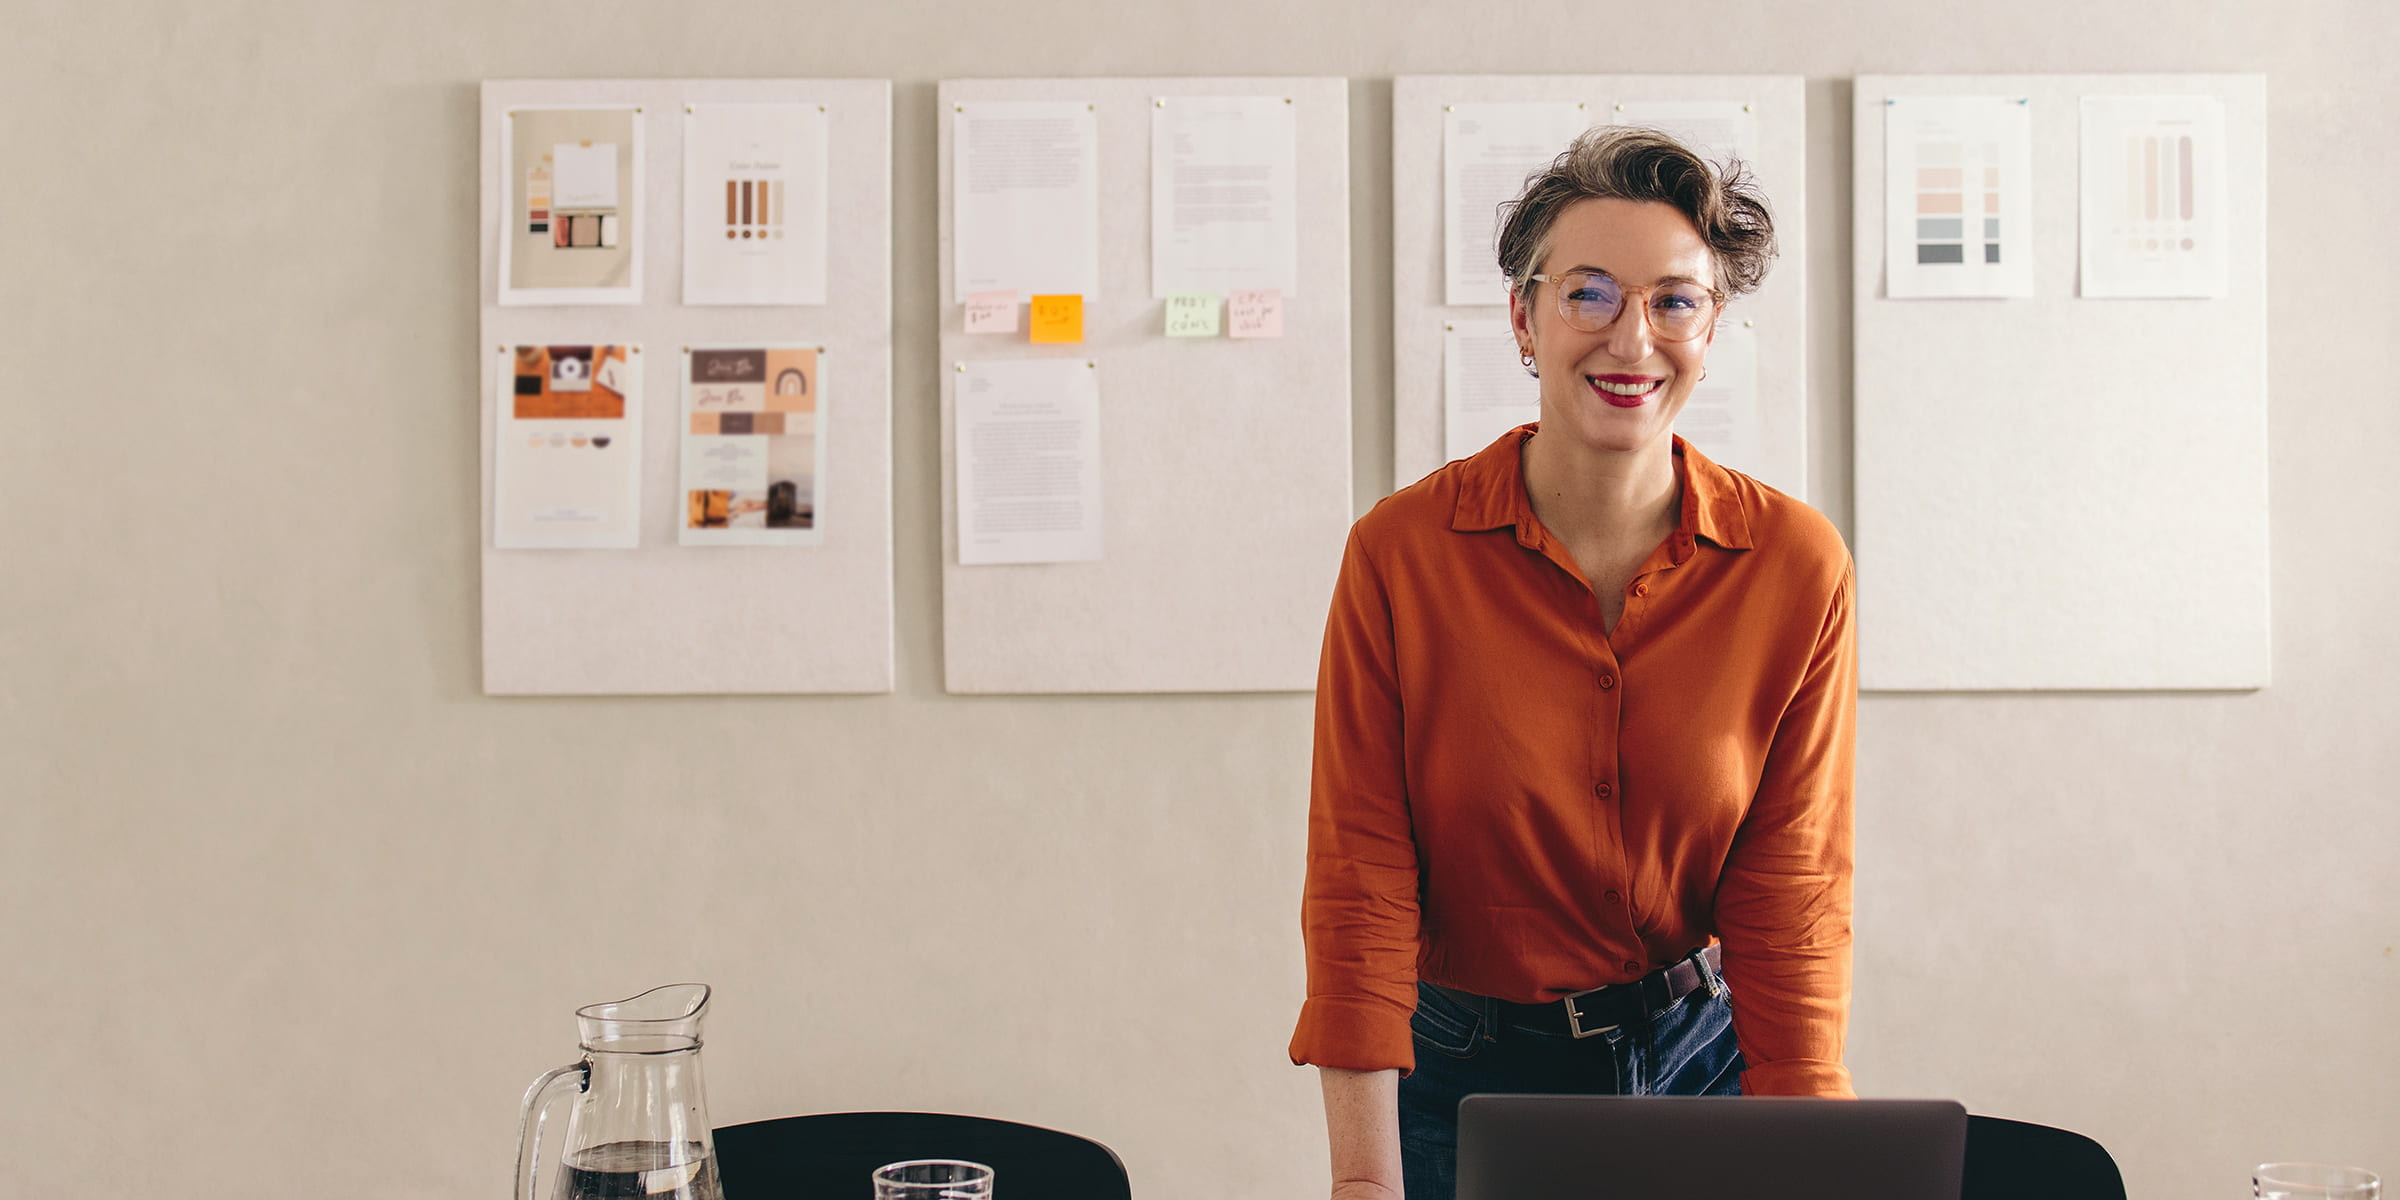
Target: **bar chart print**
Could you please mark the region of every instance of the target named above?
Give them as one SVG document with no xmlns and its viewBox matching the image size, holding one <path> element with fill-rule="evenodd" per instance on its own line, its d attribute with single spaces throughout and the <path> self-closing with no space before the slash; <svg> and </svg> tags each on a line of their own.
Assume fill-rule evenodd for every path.
<svg viewBox="0 0 2400 1200">
<path fill-rule="evenodd" d="M 2225 295 L 2225 175 L 2222 103 L 2208 96 L 2083 97 L 2081 117 L 2081 294 L 2088 297 L 2213 297 Z"/>
<path fill-rule="evenodd" d="M 682 129 L 684 144 L 684 300 L 685 304 L 784 305 L 824 303 L 828 233 L 828 115 L 825 106 L 814 104 L 687 104 Z"/>
<path fill-rule="evenodd" d="M 2125 139 L 2124 158 L 2126 173 L 2121 218 L 2126 228 L 2127 249 L 2194 251 L 2193 136 L 2185 132 L 2130 136 Z"/>
<path fill-rule="evenodd" d="M 2030 100 L 2021 96 L 1916 95 L 1887 98 L 1882 105 L 1885 115 L 1885 294 L 1892 298 L 2002 298 L 2032 295 L 2034 244 L 2030 202 L 2032 173 Z"/>
<path fill-rule="evenodd" d="M 2002 171 L 1998 144 L 1982 143 L 1971 157 L 1963 144 L 1949 141 L 1921 143 L 1917 149 L 1916 261 L 1920 264 L 1962 264 L 1972 261 L 1995 264 L 2003 262 Z"/>
<path fill-rule="evenodd" d="M 730 179 L 725 180 L 725 237 L 729 239 L 778 238 L 783 237 L 782 216 L 776 205 L 779 200 L 788 200 L 788 186 L 772 178 L 749 179 Z"/>
</svg>

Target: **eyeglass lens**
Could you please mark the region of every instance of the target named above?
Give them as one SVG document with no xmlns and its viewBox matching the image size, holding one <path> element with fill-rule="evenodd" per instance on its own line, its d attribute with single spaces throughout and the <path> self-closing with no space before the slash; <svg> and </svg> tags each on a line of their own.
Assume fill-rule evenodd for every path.
<svg viewBox="0 0 2400 1200">
<path fill-rule="evenodd" d="M 1651 289 L 1646 296 L 1650 325 L 1659 337 L 1682 341 L 1698 334 L 1711 317 L 1714 304 L 1712 293 L 1696 284 L 1678 283 Z M 1608 275 L 1586 272 L 1570 272 L 1559 281 L 1562 313 L 1571 325 L 1587 331 L 1599 331 L 1615 319 L 1625 298 L 1620 284 Z"/>
</svg>

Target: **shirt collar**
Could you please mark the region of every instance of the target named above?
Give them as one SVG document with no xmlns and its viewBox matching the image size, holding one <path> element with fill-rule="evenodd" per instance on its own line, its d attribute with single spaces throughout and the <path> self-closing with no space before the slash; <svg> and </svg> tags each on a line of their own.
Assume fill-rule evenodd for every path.
<svg viewBox="0 0 2400 1200">
<path fill-rule="evenodd" d="M 1523 542 L 1535 527 L 1522 476 L 1522 449 L 1539 424 L 1518 426 L 1461 464 L 1452 529 L 1466 533 L 1514 526 Z M 1678 535 L 1701 537 L 1725 549 L 1746 550 L 1755 548 L 1747 513 L 1730 473 L 1675 435 L 1672 452 L 1680 459 L 1684 484 Z"/>
</svg>

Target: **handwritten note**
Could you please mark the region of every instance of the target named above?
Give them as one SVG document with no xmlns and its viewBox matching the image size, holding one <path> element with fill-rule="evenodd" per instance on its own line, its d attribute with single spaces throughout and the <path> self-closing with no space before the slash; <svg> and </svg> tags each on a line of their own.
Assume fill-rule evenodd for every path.
<svg viewBox="0 0 2400 1200">
<path fill-rule="evenodd" d="M 1235 338 L 1281 338 L 1283 334 L 1283 309 L 1281 292 L 1276 289 L 1231 290 L 1228 294 L 1229 336 Z"/>
<path fill-rule="evenodd" d="M 1081 343 L 1084 339 L 1083 297 L 1078 294 L 1035 295 L 1030 298 L 1030 341 L 1036 343 Z"/>
<path fill-rule="evenodd" d="M 1165 312 L 1165 335 L 1171 337 L 1213 338 L 1221 335 L 1221 299 L 1217 293 L 1210 291 L 1175 291 L 1168 294 Z"/>
<path fill-rule="evenodd" d="M 969 293 L 966 298 L 964 332 L 971 334 L 984 333 L 1015 333 L 1017 328 L 1018 293 L 1012 290 L 1000 290 Z"/>
</svg>

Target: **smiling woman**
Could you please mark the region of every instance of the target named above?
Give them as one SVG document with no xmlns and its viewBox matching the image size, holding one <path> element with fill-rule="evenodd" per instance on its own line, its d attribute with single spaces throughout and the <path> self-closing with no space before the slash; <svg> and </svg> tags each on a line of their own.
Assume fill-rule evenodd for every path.
<svg viewBox="0 0 2400 1200">
<path fill-rule="evenodd" d="M 1582 134 L 1513 204 L 1498 246 L 1520 353 L 1540 386 L 1541 418 L 1387 499 L 1352 528 L 1321 657 L 1304 925 L 1310 982 L 1290 1055 L 1322 1068 L 1336 1196 L 1450 1200 L 1458 1103 L 1470 1092 L 1849 1095 L 1842 1046 L 1849 987 L 1851 799 L 1855 674 L 1850 557 L 1830 523 L 1804 504 L 1715 464 L 1673 434 L 1727 302 L 1755 288 L 1774 252 L 1772 217 L 1736 163 L 1721 173 L 1663 133 L 1609 126 Z"/>
<path fill-rule="evenodd" d="M 1655 441 L 1668 431 L 1702 376 L 1717 317 L 1728 299 L 1756 290 L 1776 251 L 1771 213 L 1736 161 L 1721 173 L 1668 135 L 1639 127 L 1603 126 L 1586 131 L 1509 206 L 1498 244 L 1500 267 L 1509 278 L 1511 315 L 1522 358 L 1537 378 L 1551 368 L 1542 393 L 1543 424 L 1556 432 L 1588 433 L 1617 448 Z M 1617 321 L 1626 299 L 1641 299 L 1641 320 Z M 1653 484 L 1667 456 L 1653 453 Z M 1554 455 L 1547 449 L 1532 453 L 1537 460 Z"/>
</svg>

